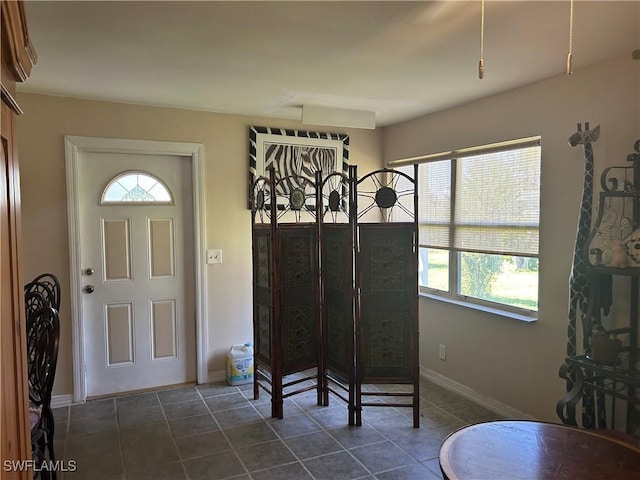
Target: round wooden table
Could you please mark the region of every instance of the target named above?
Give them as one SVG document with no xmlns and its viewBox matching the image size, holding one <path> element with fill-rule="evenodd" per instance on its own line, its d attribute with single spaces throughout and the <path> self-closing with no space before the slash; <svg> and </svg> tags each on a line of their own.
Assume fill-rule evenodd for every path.
<svg viewBox="0 0 640 480">
<path fill-rule="evenodd" d="M 564 425 L 530 421 L 494 421 L 467 426 L 449 435 L 442 444 L 439 459 L 444 478 L 450 480 L 468 480 L 529 479 L 533 480 L 556 479 L 579 480 L 600 479 L 640 479 L 640 447 L 623 440 L 594 431 Z"/>
</svg>

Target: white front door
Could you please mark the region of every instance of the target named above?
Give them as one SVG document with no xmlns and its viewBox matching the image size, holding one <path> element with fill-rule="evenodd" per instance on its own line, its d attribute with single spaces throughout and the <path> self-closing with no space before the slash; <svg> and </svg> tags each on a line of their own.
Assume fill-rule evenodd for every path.
<svg viewBox="0 0 640 480">
<path fill-rule="evenodd" d="M 78 164 L 78 192 L 83 331 L 86 371 L 86 392 L 89 397 L 194 381 L 196 377 L 196 350 L 192 188 L 190 158 L 181 156 L 90 152 L 82 152 Z M 156 201 L 163 186 L 169 191 L 171 201 Z M 103 194 L 111 181 L 115 195 L 103 199 Z M 149 178 L 160 180 L 155 185 Z"/>
</svg>

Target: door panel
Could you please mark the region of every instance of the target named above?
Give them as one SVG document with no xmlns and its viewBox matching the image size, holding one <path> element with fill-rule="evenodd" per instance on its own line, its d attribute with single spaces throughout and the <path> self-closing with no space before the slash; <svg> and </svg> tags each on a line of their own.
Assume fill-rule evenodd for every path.
<svg viewBox="0 0 640 480">
<path fill-rule="evenodd" d="M 130 244 L 129 240 L 130 236 L 130 223 L 129 219 L 103 219 L 102 226 L 102 238 L 104 255 L 102 261 L 105 281 L 124 280 L 131 280 L 131 265 Z"/>
<path fill-rule="evenodd" d="M 82 300 L 85 348 L 87 393 L 89 397 L 166 385 L 195 381 L 196 350 L 192 196 L 190 158 L 176 156 L 83 152 L 79 161 L 80 243 L 82 269 L 94 268 L 94 275 L 84 275 Z M 152 203 L 143 190 L 147 185 L 134 186 L 129 203 L 101 202 L 103 190 L 116 176 L 127 171 L 140 171 L 158 178 L 172 193 L 173 203 Z M 90 285 L 94 288 L 91 294 L 86 288 Z"/>
<path fill-rule="evenodd" d="M 107 366 L 129 364 L 134 362 L 134 338 L 133 325 L 132 304 L 128 303 L 126 304 L 118 304 L 106 305 L 106 310 L 105 314 L 107 333 L 106 335 L 107 341 L 106 349 L 107 353 Z"/>
<path fill-rule="evenodd" d="M 177 356 L 176 308 L 176 304 L 175 300 L 159 300 L 152 302 L 152 317 L 153 339 L 153 359 L 156 360 L 166 358 L 172 358 Z"/>
<path fill-rule="evenodd" d="M 148 236 L 150 240 L 150 264 L 149 269 L 151 273 L 151 278 L 174 277 L 174 256 L 173 219 L 157 219 L 155 220 L 149 220 L 149 229 Z"/>
</svg>

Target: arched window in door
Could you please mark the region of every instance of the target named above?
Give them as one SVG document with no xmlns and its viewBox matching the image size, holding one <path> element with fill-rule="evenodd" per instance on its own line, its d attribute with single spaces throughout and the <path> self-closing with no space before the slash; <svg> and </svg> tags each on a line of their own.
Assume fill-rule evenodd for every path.
<svg viewBox="0 0 640 480">
<path fill-rule="evenodd" d="M 173 204 L 174 202 L 172 194 L 166 185 L 158 178 L 148 173 L 137 171 L 128 171 L 117 175 L 107 185 L 103 192 L 101 200 L 101 204 L 138 204 L 142 203 L 147 204 Z"/>
</svg>

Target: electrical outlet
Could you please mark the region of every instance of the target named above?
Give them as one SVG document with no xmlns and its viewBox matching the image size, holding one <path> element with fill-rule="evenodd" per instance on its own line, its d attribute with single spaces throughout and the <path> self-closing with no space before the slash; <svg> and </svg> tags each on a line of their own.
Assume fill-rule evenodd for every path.
<svg viewBox="0 0 640 480">
<path fill-rule="evenodd" d="M 444 344 L 440 344 L 439 347 L 439 359 L 445 361 L 446 359 L 446 347 Z"/>
</svg>

